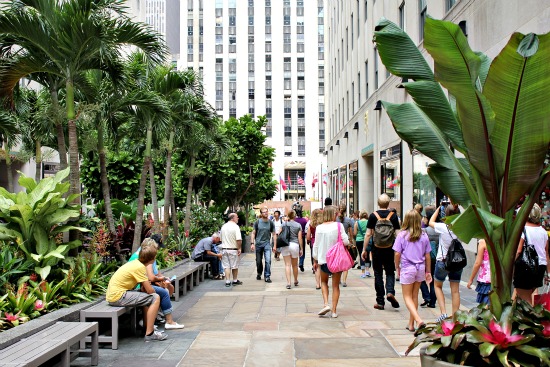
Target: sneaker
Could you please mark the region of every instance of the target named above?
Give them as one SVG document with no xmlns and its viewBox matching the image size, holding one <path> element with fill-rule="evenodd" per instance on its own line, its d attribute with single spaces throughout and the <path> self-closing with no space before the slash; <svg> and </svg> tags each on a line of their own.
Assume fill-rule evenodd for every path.
<svg viewBox="0 0 550 367">
<path fill-rule="evenodd" d="M 184 325 L 183 324 L 179 324 L 175 322 L 172 324 L 166 323 L 165 326 L 165 330 L 176 329 L 183 329 L 184 327 Z"/>
<path fill-rule="evenodd" d="M 437 323 L 439 323 L 448 318 L 448 315 L 446 314 L 441 314 L 436 320 Z"/>
<path fill-rule="evenodd" d="M 261 280 L 261 275 L 257 275 L 256 278 L 257 280 Z"/>
<path fill-rule="evenodd" d="M 390 294 L 387 295 L 387 299 L 391 304 L 393 308 L 398 308 L 400 307 L 399 303 L 396 299 L 394 295 L 390 293 Z"/>
<path fill-rule="evenodd" d="M 367 277 L 371 277 L 371 273 L 368 271 L 366 271 L 365 274 Z"/>
<path fill-rule="evenodd" d="M 265 279 L 266 284 L 267 283 L 272 283 L 271 279 L 268 277 Z"/>
<path fill-rule="evenodd" d="M 167 335 L 157 331 L 154 331 L 153 334 L 144 336 L 144 340 L 145 342 L 156 341 L 162 341 L 166 339 L 167 339 Z"/>
<path fill-rule="evenodd" d="M 242 281 L 238 280 L 237 281 L 233 281 L 232 283 L 234 286 L 237 285 L 241 285 L 243 284 Z"/>
<path fill-rule="evenodd" d="M 365 274 L 364 272 L 363 275 L 362 273 L 360 277 L 362 278 L 366 278 L 367 276 L 366 272 Z"/>
<path fill-rule="evenodd" d="M 231 282 L 226 282 L 225 285 L 226 287 L 230 287 L 231 286 Z"/>
<path fill-rule="evenodd" d="M 326 314 L 331 311 L 331 309 L 329 305 L 327 305 L 322 309 L 318 312 L 319 317 L 320 316 L 322 316 Z"/>
<path fill-rule="evenodd" d="M 343 287 L 347 287 L 347 283 L 345 282 L 343 282 L 342 285 Z"/>
<path fill-rule="evenodd" d="M 337 318 L 338 316 L 338 314 L 336 313 L 332 313 L 331 316 L 333 318 Z"/>
<path fill-rule="evenodd" d="M 303 272 L 304 272 L 304 266 L 302 265 L 300 266 L 299 267 L 300 271 Z"/>
<path fill-rule="evenodd" d="M 428 304 L 428 306 L 426 307 L 431 308 L 436 308 L 436 305 L 434 304 Z"/>
<path fill-rule="evenodd" d="M 425 301 L 421 304 L 420 305 L 421 308 L 425 308 L 428 307 L 429 301 Z"/>
</svg>

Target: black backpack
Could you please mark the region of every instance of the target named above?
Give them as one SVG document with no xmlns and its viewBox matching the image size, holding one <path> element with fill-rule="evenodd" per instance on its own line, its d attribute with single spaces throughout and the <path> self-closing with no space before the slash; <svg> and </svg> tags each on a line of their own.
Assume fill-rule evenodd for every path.
<svg viewBox="0 0 550 367">
<path fill-rule="evenodd" d="M 444 260 L 445 265 L 445 269 L 449 272 L 456 272 L 462 270 L 467 264 L 467 260 L 465 252 L 461 242 L 457 238 L 453 238 L 447 226 L 447 228 L 452 239 L 452 240 Z"/>
<path fill-rule="evenodd" d="M 278 234 L 277 239 L 277 248 L 280 248 L 289 246 L 290 240 L 290 228 L 286 222 L 281 228 L 281 232 Z"/>
</svg>

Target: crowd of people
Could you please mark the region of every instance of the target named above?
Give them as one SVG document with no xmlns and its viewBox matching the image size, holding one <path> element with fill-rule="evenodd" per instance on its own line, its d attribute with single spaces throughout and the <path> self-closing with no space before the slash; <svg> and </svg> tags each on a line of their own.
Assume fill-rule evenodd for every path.
<svg viewBox="0 0 550 367">
<path fill-rule="evenodd" d="M 299 271 L 305 272 L 305 245 L 310 247 L 311 272 L 315 275 L 315 289 L 321 290 L 323 306 L 317 315 L 336 318 L 341 286 L 347 287 L 348 271 L 331 272 L 327 263 L 327 252 L 340 240 L 348 250 L 363 279 L 373 276 L 376 295 L 374 309 L 384 310 L 386 301 L 394 308 L 400 308 L 395 289 L 396 280 L 401 284 L 403 299 L 410 315 L 406 329 L 414 332 L 425 325 L 418 311 L 418 307 L 439 308 L 440 316 L 435 320 L 441 323 L 460 308 L 460 285 L 463 269 L 449 269 L 445 261 L 458 237 L 441 218 L 461 213 L 459 206 L 451 202 L 424 208 L 418 204 L 404 215 L 402 222 L 396 210 L 390 207 L 391 199 L 384 193 L 378 197 L 378 209 L 369 214 L 365 211 L 351 213 L 352 217 L 346 216 L 346 205 L 333 206 L 331 198 L 326 198 L 322 209 L 314 209 L 309 218 L 304 217 L 302 206 L 298 202 L 283 217 L 278 209 L 271 216 L 267 207 L 262 207 L 251 234 L 251 248 L 256 258 L 256 279 L 271 283 L 271 254 L 278 260 L 283 257 L 287 290 L 299 286 Z M 163 276 L 156 264 L 156 253 L 162 242 L 159 235 L 144 240 L 139 250 L 112 277 L 107 292 L 107 301 L 114 306 L 144 306 L 145 341 L 166 340 L 166 333 L 158 331 L 155 322 L 160 312 L 166 323 L 165 330 L 184 328 L 173 319 L 170 297 L 174 290 L 171 280 Z M 236 213 L 229 213 L 227 221 L 218 232 L 198 242 L 192 254 L 192 260 L 209 262 L 213 279 L 225 279 L 225 287 L 243 285 L 238 277 L 243 241 Z M 520 241 L 517 256 L 521 254 L 526 242 L 534 247 L 538 256 L 538 268 L 535 276 L 524 277 L 519 271 L 514 274 L 515 296 L 532 303 L 535 290 L 550 280 L 550 259 L 548 234 L 541 226 L 541 209 L 536 203 L 531 211 Z M 474 264 L 466 286 L 470 288 L 476 279 L 477 303 L 488 304 L 491 287 L 490 260 L 486 242 L 480 238 Z M 448 280 L 450 285 L 452 313 L 447 312 L 443 283 Z M 329 281 L 332 286 L 332 298 L 329 291 Z M 419 304 L 419 293 L 423 302 Z"/>
</svg>

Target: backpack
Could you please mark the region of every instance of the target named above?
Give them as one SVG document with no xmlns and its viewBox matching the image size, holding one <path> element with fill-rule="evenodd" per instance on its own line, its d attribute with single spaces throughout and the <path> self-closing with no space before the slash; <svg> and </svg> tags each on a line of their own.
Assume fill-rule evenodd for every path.
<svg viewBox="0 0 550 367">
<path fill-rule="evenodd" d="M 452 239 L 452 240 L 444 260 L 445 265 L 445 269 L 449 272 L 456 272 L 462 270 L 467 264 L 467 260 L 465 252 L 461 242 L 457 238 L 453 238 L 447 226 L 447 228 Z"/>
<path fill-rule="evenodd" d="M 290 240 L 290 228 L 286 222 L 281 228 L 281 231 L 277 237 L 277 248 L 280 248 L 289 246 Z"/>
<path fill-rule="evenodd" d="M 390 214 L 385 218 L 380 217 L 376 210 L 373 214 L 377 217 L 377 222 L 374 229 L 374 243 L 376 247 L 383 248 L 387 248 L 392 246 L 394 242 L 395 238 L 395 230 L 393 225 L 390 219 L 394 212 L 390 212 Z"/>
</svg>

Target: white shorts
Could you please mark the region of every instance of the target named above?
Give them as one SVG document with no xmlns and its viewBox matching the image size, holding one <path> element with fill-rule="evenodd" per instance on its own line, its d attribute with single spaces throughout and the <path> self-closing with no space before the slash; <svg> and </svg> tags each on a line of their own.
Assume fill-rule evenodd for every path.
<svg viewBox="0 0 550 367">
<path fill-rule="evenodd" d="M 281 254 L 284 258 L 286 256 L 290 256 L 293 258 L 298 258 L 299 256 L 299 252 L 300 248 L 298 243 L 290 242 L 289 246 L 288 246 L 281 248 Z"/>
<path fill-rule="evenodd" d="M 238 255 L 238 251 L 236 250 L 229 250 L 223 249 L 222 252 L 222 264 L 224 269 L 238 269 L 240 259 Z"/>
</svg>

